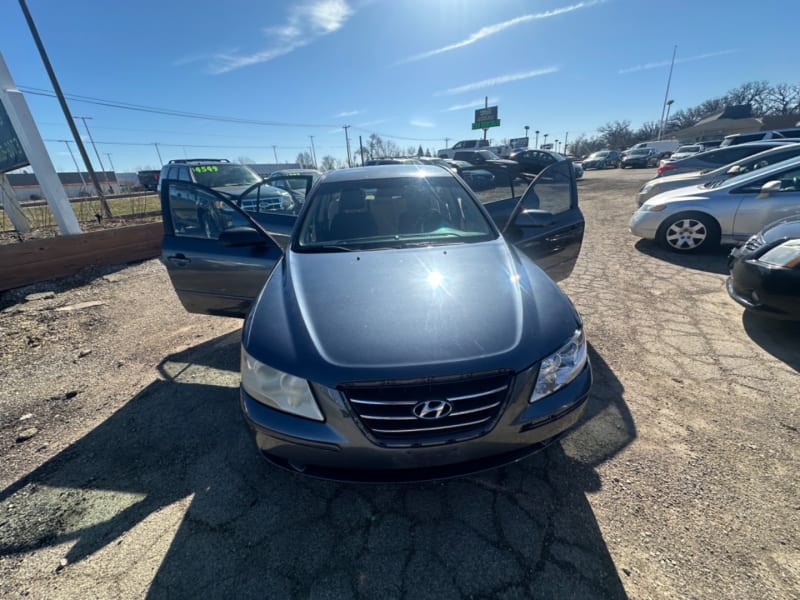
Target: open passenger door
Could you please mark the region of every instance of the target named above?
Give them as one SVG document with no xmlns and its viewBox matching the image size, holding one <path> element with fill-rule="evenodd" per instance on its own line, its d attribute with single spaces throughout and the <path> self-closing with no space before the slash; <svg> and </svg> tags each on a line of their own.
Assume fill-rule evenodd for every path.
<svg viewBox="0 0 800 600">
<path fill-rule="evenodd" d="M 520 198 L 515 197 L 513 190 L 514 179 L 510 174 L 505 181 L 495 172 L 495 185 L 490 191 L 475 191 L 504 236 L 522 252 L 534 261 L 556 281 L 566 278 L 572 271 L 580 251 L 585 227 L 584 218 L 579 208 L 576 179 L 572 162 L 564 160 L 552 164 L 540 172 L 530 184 Z M 510 197 L 500 198 L 500 189 L 508 189 L 509 183 L 512 190 Z"/>
</svg>

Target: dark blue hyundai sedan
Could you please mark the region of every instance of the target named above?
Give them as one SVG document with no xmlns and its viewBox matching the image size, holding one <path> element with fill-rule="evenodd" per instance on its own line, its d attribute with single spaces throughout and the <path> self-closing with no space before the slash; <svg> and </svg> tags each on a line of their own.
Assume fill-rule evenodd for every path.
<svg viewBox="0 0 800 600">
<path fill-rule="evenodd" d="M 161 182 L 165 233 L 162 258 L 184 307 L 193 312 L 245 317 L 241 354 L 241 405 L 260 449 L 271 462 L 309 475 L 352 481 L 423 480 L 465 474 L 518 460 L 558 438 L 581 418 L 592 381 L 581 317 L 554 281 L 569 274 L 577 257 L 584 230 L 571 163 L 562 160 L 543 171 L 519 198 L 511 187 L 488 190 L 479 198 L 459 176 L 437 166 L 403 165 L 359 168 L 329 172 L 311 187 L 299 216 L 272 211 L 248 214 L 212 190 L 179 180 Z M 210 237 L 190 208 L 189 197 L 205 210 L 215 206 L 223 231 Z"/>
</svg>

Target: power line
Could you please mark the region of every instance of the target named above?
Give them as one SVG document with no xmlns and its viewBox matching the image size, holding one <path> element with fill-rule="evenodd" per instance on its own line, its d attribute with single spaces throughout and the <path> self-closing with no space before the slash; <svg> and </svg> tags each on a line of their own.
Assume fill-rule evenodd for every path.
<svg viewBox="0 0 800 600">
<path fill-rule="evenodd" d="M 240 149 L 272 149 L 274 145 L 260 146 L 228 145 L 169 143 L 157 142 L 159 146 L 183 148 Z M 154 142 L 134 142 L 112 141 L 106 141 L 96 140 L 95 143 L 99 145 L 138 146 L 153 146 Z M 291 147 L 293 146 L 283 146 L 277 145 L 283 150 L 305 150 L 306 146 Z M 44 139 L 45 142 L 62 142 L 65 140 L 57 139 Z M 345 147 L 341 146 L 323 146 L 323 148 L 334 149 L 341 149 Z"/>
<path fill-rule="evenodd" d="M 339 129 L 340 125 L 324 124 L 294 123 L 275 121 L 266 121 L 182 111 L 103 99 L 94 97 L 74 94 L 65 94 L 65 97 L 71 100 L 113 108 L 157 114 L 222 122 L 280 127 L 309 128 L 334 128 Z M 440 138 L 418 138 L 395 135 L 383 132 L 377 132 L 362 127 L 351 126 L 355 130 L 371 134 L 375 134 L 386 138 L 420 142 L 429 142 L 438 141 Z M 49 97 L 56 97 L 54 93 L 46 89 L 23 86 L 17 86 L 22 92 Z"/>
</svg>

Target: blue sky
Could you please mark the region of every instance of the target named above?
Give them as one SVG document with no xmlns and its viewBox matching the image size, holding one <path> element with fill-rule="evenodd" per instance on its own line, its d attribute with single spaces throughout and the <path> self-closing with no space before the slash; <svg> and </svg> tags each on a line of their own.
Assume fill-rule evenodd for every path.
<svg viewBox="0 0 800 600">
<path fill-rule="evenodd" d="M 502 126 L 488 130 L 491 140 L 524 136 L 525 124 L 554 140 L 594 134 L 597 127 L 614 120 L 630 120 L 633 127 L 660 118 L 673 47 L 678 47 L 670 94 L 673 111 L 688 108 L 748 81 L 800 83 L 798 57 L 790 48 L 795 37 L 800 5 L 784 0 L 763 0 L 756 3 L 733 0 L 582 0 L 338 0 L 189 2 L 184 0 L 122 2 L 26 0 L 65 94 L 172 111 L 226 117 L 227 122 L 116 108 L 70 99 L 71 113 L 86 117 L 106 169 L 108 154 L 117 172 L 160 167 L 155 142 L 163 159 L 206 156 L 236 159 L 244 155 L 258 162 L 291 161 L 314 142 L 318 160 L 325 155 L 346 158 L 344 125 L 348 125 L 353 149 L 373 131 L 406 147 L 443 148 L 445 141 L 478 137 L 471 129 L 474 112 L 488 95 L 490 105 L 498 105 Z M 0 30 L 0 49 L 15 80 L 23 90 L 45 141 L 69 139 L 69 131 L 56 99 L 29 92 L 52 89 L 17 1 L 4 2 Z M 75 170 L 64 142 L 46 141 L 57 170 Z"/>
</svg>

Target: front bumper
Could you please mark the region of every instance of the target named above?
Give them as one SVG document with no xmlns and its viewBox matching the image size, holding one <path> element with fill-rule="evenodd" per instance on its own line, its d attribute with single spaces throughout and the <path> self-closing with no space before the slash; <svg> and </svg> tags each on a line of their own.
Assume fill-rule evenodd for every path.
<svg viewBox="0 0 800 600">
<path fill-rule="evenodd" d="M 637 210 L 631 217 L 629 224 L 629 230 L 632 234 L 645 239 L 655 239 L 659 227 L 664 219 L 664 212 L 659 212 Z"/>
<path fill-rule="evenodd" d="M 731 298 L 752 312 L 773 318 L 785 320 L 800 320 L 800 273 L 796 270 L 769 266 L 741 256 L 741 251 L 737 249 L 732 252 L 730 263 L 731 274 L 726 283 L 726 289 Z"/>
<path fill-rule="evenodd" d="M 531 377 L 521 374 L 515 378 L 504 409 L 496 424 L 488 433 L 468 440 L 417 447 L 387 447 L 373 441 L 366 436 L 344 397 L 337 391 L 313 385 L 316 398 L 326 418 L 326 422 L 316 422 L 277 411 L 259 403 L 241 389 L 241 402 L 246 421 L 254 433 L 257 446 L 270 462 L 308 475 L 335 480 L 361 482 L 392 482 L 432 480 L 460 476 L 496 467 L 519 460 L 541 449 L 556 440 L 579 421 L 585 409 L 592 378 L 589 362 L 580 373 L 568 386 L 532 404 L 528 403 L 532 384 Z"/>
</svg>

